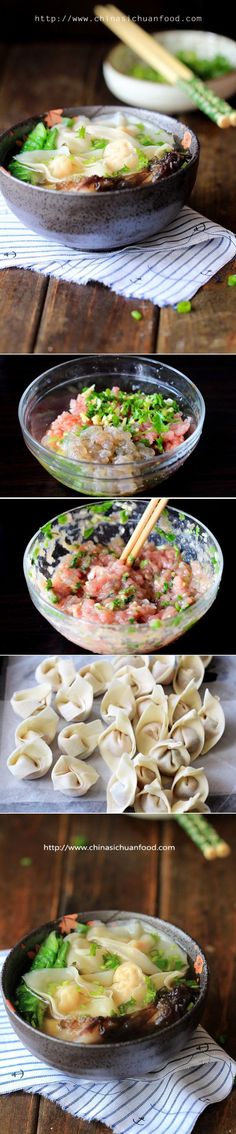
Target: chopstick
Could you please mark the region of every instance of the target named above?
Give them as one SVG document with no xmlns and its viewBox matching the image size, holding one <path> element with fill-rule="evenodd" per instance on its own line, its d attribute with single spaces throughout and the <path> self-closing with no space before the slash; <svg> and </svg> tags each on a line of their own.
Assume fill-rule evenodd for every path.
<svg viewBox="0 0 236 1134">
<path fill-rule="evenodd" d="M 220 98 L 199 79 L 186 65 L 176 58 L 144 30 L 140 28 L 128 17 L 122 11 L 111 4 L 105 6 L 99 4 L 94 7 L 94 12 L 105 25 L 123 42 L 142 58 L 146 62 L 160 72 L 169 83 L 180 85 L 201 110 L 221 128 L 226 128 L 230 126 L 236 126 L 236 112 L 225 100 Z"/>
<path fill-rule="evenodd" d="M 124 563 L 133 563 L 140 551 L 148 536 L 152 530 L 163 510 L 166 506 L 168 502 L 168 498 L 152 498 L 135 528 L 129 540 L 120 557 L 120 561 Z"/>
<path fill-rule="evenodd" d="M 176 820 L 190 838 L 198 847 L 201 851 L 203 855 L 207 860 L 211 861 L 217 858 L 223 858 L 228 856 L 231 852 L 230 846 L 219 835 L 213 826 L 201 815 L 194 814 L 190 815 L 180 815 L 176 816 Z"/>
</svg>

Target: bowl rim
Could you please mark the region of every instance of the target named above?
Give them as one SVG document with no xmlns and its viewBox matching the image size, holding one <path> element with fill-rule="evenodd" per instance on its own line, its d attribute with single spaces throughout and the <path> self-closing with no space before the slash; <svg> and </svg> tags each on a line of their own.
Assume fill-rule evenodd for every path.
<svg viewBox="0 0 236 1134">
<path fill-rule="evenodd" d="M 194 132 L 191 127 L 185 125 L 181 119 L 177 119 L 172 116 L 160 113 L 154 110 L 149 110 L 142 108 L 138 108 L 118 103 L 114 105 L 88 106 L 63 108 L 64 115 L 85 113 L 91 111 L 95 113 L 105 111 L 113 111 L 113 114 L 118 110 L 134 115 L 138 109 L 139 114 L 158 116 L 159 119 L 167 119 L 169 123 L 172 122 L 175 127 L 184 126 L 191 136 L 191 141 L 190 146 L 194 146 L 194 153 L 192 153 L 187 165 L 169 175 L 167 181 L 177 179 L 181 174 L 185 175 L 185 170 L 190 168 L 199 160 L 200 146 L 198 137 Z M 22 187 L 32 192 L 43 193 L 49 193 L 53 200 L 55 195 L 58 200 L 58 189 L 49 189 L 45 186 L 33 185 L 28 182 L 21 181 L 10 174 L 8 169 L 4 165 L 0 164 L 0 173 L 15 182 Z M 36 124 L 45 119 L 46 111 L 38 115 L 32 115 L 28 118 L 11 126 L 0 135 L 0 149 L 2 144 L 9 137 L 9 141 L 21 127 L 25 127 L 33 122 Z M 119 200 L 124 194 L 135 193 L 139 193 L 146 189 L 152 188 L 156 191 L 162 183 L 162 179 L 155 184 L 151 182 L 147 185 L 140 185 L 129 187 L 122 189 L 112 189 L 112 199 L 118 195 Z M 84 198 L 93 200 L 94 193 L 88 194 L 87 190 L 80 190 L 77 195 L 76 199 Z M 69 190 L 60 190 L 60 197 L 71 200 L 73 191 Z M 99 193 L 99 199 L 107 198 L 107 192 L 102 189 Z M 166 127 L 164 122 L 163 127 L 167 132 L 171 132 L 170 128 Z M 95 114 L 91 114 L 91 119 L 94 115 Z"/>
<path fill-rule="evenodd" d="M 34 389 L 39 381 L 61 369 L 63 362 L 40 373 L 26 388 L 21 396 L 18 407 L 18 418 L 24 436 L 33 443 L 45 455 L 52 454 L 61 464 L 62 470 L 69 462 L 76 471 L 77 466 L 88 466 L 94 470 L 100 465 L 106 467 L 103 462 L 94 461 L 89 458 L 74 458 L 55 452 L 36 439 L 28 429 L 24 421 L 24 414 L 27 408 L 24 403 L 31 390 L 33 396 Z M 152 467 L 158 468 L 168 463 L 168 458 L 174 453 L 178 458 L 185 454 L 187 441 L 196 436 L 196 441 L 200 439 L 201 434 L 204 424 L 206 412 L 206 405 L 202 393 L 193 381 L 186 374 L 174 367 L 169 365 L 161 360 L 161 364 L 171 373 L 185 379 L 189 390 L 197 394 L 199 402 L 199 420 L 191 434 L 172 450 L 153 455 L 147 463 L 147 474 L 152 462 Z M 85 366 L 90 359 L 94 359 L 94 354 L 84 356 L 78 356 L 65 362 L 65 366 L 71 367 L 78 361 L 84 359 Z M 117 360 L 130 359 L 129 355 L 112 355 L 112 364 Z M 135 361 L 147 362 L 148 356 L 140 355 L 135 355 Z M 130 457 L 122 460 L 122 467 L 130 464 Z M 160 360 L 156 358 L 151 360 L 151 365 L 159 364 Z M 98 360 L 103 356 L 95 355 Z M 63 379 L 58 385 L 64 385 Z M 132 379 L 135 383 L 135 374 Z M 119 379 L 124 376 L 118 375 Z M 156 380 L 158 386 L 158 378 Z"/>
<path fill-rule="evenodd" d="M 56 609 L 58 621 L 63 621 L 65 617 L 72 621 L 72 625 L 80 627 L 83 623 L 83 618 L 76 617 L 68 611 L 66 612 L 52 606 L 45 596 L 44 591 L 42 595 L 35 586 L 34 581 L 29 580 L 28 565 L 28 558 L 30 555 L 30 550 L 43 528 L 39 528 L 28 543 L 25 550 L 23 558 L 23 568 L 26 581 L 28 588 L 32 587 L 35 594 L 39 593 L 43 599 L 43 603 L 51 617 L 47 620 L 51 621 L 53 609 Z M 219 558 L 219 562 L 216 573 L 213 574 L 212 584 L 209 586 L 208 590 L 198 597 L 195 603 L 181 611 L 178 616 L 180 620 L 179 625 L 181 625 L 182 620 L 181 616 L 186 614 L 188 610 L 194 614 L 194 611 L 200 607 L 205 595 L 209 597 L 214 594 L 216 585 L 219 586 L 221 580 L 224 564 L 223 553 L 217 539 L 206 525 L 202 524 L 203 529 L 213 541 Z M 122 625 L 115 623 L 107 625 L 99 622 L 94 619 L 89 619 L 86 614 L 86 625 L 90 628 L 96 627 L 100 628 L 100 632 L 109 630 L 110 632 L 119 631 L 127 624 Z M 148 498 L 130 498 L 134 506 L 138 507 L 139 503 L 148 503 Z M 176 619 L 173 615 L 172 617 L 164 621 L 164 625 L 169 629 L 176 624 Z M 186 512 L 182 512 L 184 518 L 201 524 L 201 521 L 197 521 L 195 517 Z M 140 624 L 135 624 L 141 631 L 146 630 L 151 628 L 148 623 Z M 175 513 L 182 511 L 181 508 L 173 508 L 171 503 L 167 505 L 167 511 L 171 509 Z M 67 510 L 72 514 L 76 511 L 80 511 L 80 506 Z M 126 500 L 122 498 L 118 506 L 124 508 Z M 92 506 L 88 505 L 85 497 L 85 503 L 82 507 L 89 507 L 92 512 Z M 59 518 L 55 515 L 50 522 L 52 524 Z M 116 498 L 113 498 L 112 504 L 116 502 Z"/>
<path fill-rule="evenodd" d="M 230 37 L 220 33 L 213 32 L 208 29 L 207 30 L 194 28 L 188 29 L 186 28 L 181 31 L 176 27 L 163 30 L 158 32 L 150 33 L 154 39 L 165 45 L 164 41 L 167 35 L 179 36 L 179 41 L 181 41 L 183 33 L 191 35 L 195 34 L 197 37 L 201 37 L 203 43 L 203 37 L 208 36 L 214 38 L 217 47 L 217 40 L 224 40 L 225 46 L 225 54 L 230 48 L 235 49 L 235 64 L 232 68 L 232 71 L 227 73 L 226 78 L 230 75 L 236 75 L 236 42 Z M 123 48 L 127 45 L 118 43 L 110 47 L 103 61 L 103 71 L 108 66 L 117 74 L 122 76 L 125 81 L 136 83 L 137 85 L 141 84 L 150 91 L 154 86 L 156 90 L 163 89 L 163 84 L 150 80 L 145 80 L 130 75 L 126 72 L 120 71 L 113 62 L 113 57 L 118 48 Z M 222 82 L 223 76 L 219 76 L 212 80 L 208 80 L 208 84 L 213 82 L 215 83 Z M 133 55 L 137 54 L 133 50 Z M 167 87 L 171 86 L 167 82 Z"/>
<path fill-rule="evenodd" d="M 163 934 L 167 930 L 176 930 L 183 936 L 185 942 L 196 946 L 197 951 L 201 954 L 204 962 L 202 973 L 203 987 L 199 989 L 199 994 L 191 1009 L 186 1011 L 179 1019 L 170 1024 L 147 1033 L 143 1036 L 132 1039 L 110 1042 L 106 1042 L 102 1045 L 90 1043 L 88 1048 L 94 1053 L 100 1047 L 106 1052 L 107 1050 L 116 1052 L 117 1048 L 127 1048 L 131 1045 L 141 1045 L 147 1041 L 154 1041 L 165 1035 L 170 1036 L 177 1031 L 182 1021 L 194 1017 L 197 1008 L 201 1004 L 203 1010 L 209 983 L 209 967 L 205 954 L 197 940 L 180 927 L 154 915 L 142 914 L 134 911 L 104 910 L 89 910 L 76 915 L 86 921 L 89 917 L 107 913 L 111 919 L 118 913 L 128 918 L 137 918 L 155 922 L 163 927 Z M 1 975 L 1 985 L 4 1001 L 8 1009 L 9 1014 L 15 1016 L 21 1022 L 28 1032 L 45 1036 L 44 1032 L 39 1029 L 35 1029 L 23 1019 L 7 999 L 4 988 L 4 981 L 7 977 L 7 971 L 10 958 L 19 947 L 23 949 L 31 934 L 45 929 L 47 933 L 56 928 L 62 919 L 63 915 L 43 924 L 20 939 L 10 950 L 4 963 Z M 62 1044 L 70 1051 L 73 1042 L 48 1035 L 45 1037 L 54 1045 L 59 1045 L 60 1050 Z M 79 1042 L 73 1045 L 78 1050 L 84 1050 L 85 1045 Z M 184 948 L 184 942 L 180 948 Z"/>
</svg>

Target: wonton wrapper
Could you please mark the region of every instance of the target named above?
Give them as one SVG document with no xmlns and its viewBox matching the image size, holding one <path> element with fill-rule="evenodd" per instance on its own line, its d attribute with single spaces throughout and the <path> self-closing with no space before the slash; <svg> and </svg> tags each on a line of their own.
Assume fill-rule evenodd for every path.
<svg viewBox="0 0 236 1134">
<path fill-rule="evenodd" d="M 26 719 L 27 717 L 36 713 L 51 703 L 52 692 L 49 682 L 44 682 L 44 683 L 26 690 L 21 690 L 14 692 L 10 702 L 14 712 L 23 719 Z"/>
<path fill-rule="evenodd" d="M 175 813 L 189 811 L 194 811 L 199 803 L 204 804 L 209 792 L 209 784 L 203 768 L 197 769 L 190 766 L 187 768 L 180 768 L 175 777 L 172 784 L 171 798 L 172 806 L 171 810 Z"/>
<path fill-rule="evenodd" d="M 196 759 L 200 755 L 203 750 L 205 735 L 203 723 L 195 710 L 190 710 L 172 726 L 171 733 L 171 737 L 176 740 L 181 742 L 187 750 L 192 761 Z"/>
<path fill-rule="evenodd" d="M 169 724 L 172 725 L 193 709 L 197 712 L 201 711 L 202 704 L 200 695 L 196 687 L 193 678 L 186 687 L 184 691 L 178 694 L 170 694 L 168 698 L 168 704 Z"/>
<path fill-rule="evenodd" d="M 57 714 L 52 707 L 48 706 L 35 714 L 26 718 L 23 722 L 18 725 L 15 734 L 15 738 L 16 744 L 34 739 L 36 734 L 45 739 L 47 743 L 54 740 L 56 733 L 57 725 L 59 718 Z"/>
<path fill-rule="evenodd" d="M 104 696 L 101 705 L 101 715 L 103 720 L 107 721 L 111 718 L 117 716 L 117 711 L 121 708 L 130 719 L 135 715 L 135 699 L 127 677 L 115 677 Z"/>
<path fill-rule="evenodd" d="M 81 796 L 87 793 L 91 787 L 95 784 L 99 777 L 95 769 L 83 761 L 64 755 L 59 757 L 53 769 L 51 774 L 54 790 L 60 791 L 64 794 L 76 795 Z"/>
<path fill-rule="evenodd" d="M 169 736 L 164 744 L 160 743 L 156 745 L 155 754 L 158 770 L 162 777 L 173 777 L 179 769 L 181 767 L 190 765 L 190 757 L 186 747 L 178 740 L 170 737 Z"/>
<path fill-rule="evenodd" d="M 113 1007 L 112 996 L 112 991 L 104 989 L 100 996 L 92 997 L 93 986 L 93 982 L 85 980 L 77 970 L 76 965 L 68 965 L 64 968 L 44 969 L 32 971 L 24 975 L 24 980 L 27 987 L 33 992 L 41 997 L 50 1007 L 53 1018 L 58 1021 L 62 1021 L 71 1020 L 72 1016 L 77 1016 L 78 1022 L 78 1028 L 80 1019 L 83 1032 L 84 1030 L 83 1019 L 85 1015 L 92 1018 L 102 1015 L 106 1017 L 110 1015 Z M 82 990 L 82 994 L 89 993 L 89 1000 L 86 995 L 86 1012 L 79 1011 L 77 1004 L 72 1011 L 70 1000 L 70 1007 L 67 1012 L 60 1010 L 56 1000 L 56 987 L 62 984 L 75 985 L 75 992 L 77 987 Z M 55 994 L 53 994 L 53 985 L 55 985 Z M 63 1035 L 66 1036 L 66 1032 L 63 1029 Z"/>
<path fill-rule="evenodd" d="M 136 746 L 134 732 L 130 720 L 122 710 L 118 710 L 116 718 L 107 729 L 103 731 L 99 738 L 98 745 L 100 753 L 105 763 L 115 772 L 117 768 L 120 759 L 122 755 L 127 754 L 132 758 L 135 754 Z"/>
<path fill-rule="evenodd" d="M 58 744 L 60 749 L 66 754 L 75 758 L 79 756 L 81 759 L 85 759 L 93 753 L 98 744 L 99 738 L 103 730 L 103 726 L 101 720 L 94 720 L 87 724 L 82 722 L 69 724 L 58 734 Z"/>
<path fill-rule="evenodd" d="M 173 680 L 173 686 L 174 692 L 178 694 L 183 692 L 189 684 L 190 680 L 194 680 L 195 687 L 198 689 L 204 680 L 204 666 L 200 655 L 181 655 L 177 667 Z"/>
<path fill-rule="evenodd" d="M 123 667 L 117 671 L 117 678 L 125 677 L 133 692 L 135 698 L 147 694 L 151 694 L 155 686 L 155 682 L 150 670 L 145 665 L 137 669 L 130 664 Z"/>
<path fill-rule="evenodd" d="M 85 665 L 79 670 L 80 676 L 86 679 L 92 686 L 94 697 L 99 696 L 107 690 L 111 683 L 114 677 L 113 666 L 109 661 L 96 661 L 90 664 Z"/>
<path fill-rule="evenodd" d="M 125 753 L 121 758 L 116 769 L 113 773 L 109 781 L 107 788 L 107 813 L 123 813 L 127 807 L 133 804 L 137 787 L 137 777 L 135 768 L 132 759 Z"/>
<path fill-rule="evenodd" d="M 205 669 L 206 668 L 207 668 L 211 661 L 212 661 L 213 655 L 200 655 L 202 661 Z"/>
<path fill-rule="evenodd" d="M 201 719 L 204 726 L 204 732 L 205 736 L 204 745 L 202 749 L 202 754 L 205 755 L 220 739 L 225 729 L 225 718 L 223 710 L 218 697 L 216 696 L 212 696 L 208 689 L 205 692 L 203 704 L 199 716 Z"/>
<path fill-rule="evenodd" d="M 168 792 L 164 792 L 160 786 L 158 778 L 150 784 L 145 786 L 143 790 L 137 794 L 134 803 L 134 810 L 138 813 L 157 814 L 155 813 L 164 814 L 171 814 L 171 808 L 168 796 L 171 794 Z"/>
<path fill-rule="evenodd" d="M 78 674 L 71 685 L 61 685 L 56 695 L 55 702 L 60 714 L 65 720 L 69 722 L 73 720 L 86 720 L 92 708 L 93 700 L 93 690 L 91 684 Z"/>
<path fill-rule="evenodd" d="M 112 657 L 113 668 L 115 673 L 122 667 L 132 664 L 132 667 L 137 669 L 146 666 L 148 669 L 150 664 L 149 655 L 126 655 L 116 656 L 118 655 Z"/>
<path fill-rule="evenodd" d="M 137 777 L 137 784 L 140 791 L 147 784 L 149 784 L 159 778 L 159 782 L 161 787 L 161 778 L 160 774 L 158 770 L 156 758 L 152 757 L 143 756 L 142 754 L 138 753 L 133 760 L 134 765 L 136 769 Z"/>
<path fill-rule="evenodd" d="M 76 676 L 76 672 L 73 661 L 70 659 L 61 658 L 58 656 L 52 656 L 44 659 L 37 667 L 35 671 L 36 680 L 40 682 L 46 679 L 49 683 L 53 692 L 57 692 L 61 684 L 65 684 L 70 685 Z"/>
<path fill-rule="evenodd" d="M 34 739 L 24 742 L 14 751 L 9 756 L 7 762 L 7 766 L 10 772 L 18 779 L 34 779 L 43 777 L 52 765 L 52 753 L 50 748 L 41 737 L 35 735 Z"/>
<path fill-rule="evenodd" d="M 158 705 L 153 702 L 145 709 L 140 718 L 136 727 L 135 732 L 137 747 L 143 756 L 154 756 L 156 747 L 159 741 L 167 737 L 168 733 L 168 719 L 165 705 Z"/>
<path fill-rule="evenodd" d="M 162 685 L 155 684 L 151 694 L 150 695 L 144 694 L 136 698 L 136 709 L 134 723 L 135 728 L 145 709 L 153 704 L 160 705 L 164 708 L 167 716 L 168 716 L 168 698 L 165 693 Z"/>
<path fill-rule="evenodd" d="M 152 673 L 156 682 L 163 685 L 172 683 L 172 681 L 175 669 L 175 655 L 154 655 L 151 660 L 151 667 Z"/>
</svg>

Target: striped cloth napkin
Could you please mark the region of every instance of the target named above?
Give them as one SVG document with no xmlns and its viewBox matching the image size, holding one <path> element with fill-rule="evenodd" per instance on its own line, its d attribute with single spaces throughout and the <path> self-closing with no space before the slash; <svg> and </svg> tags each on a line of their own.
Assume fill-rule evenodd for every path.
<svg viewBox="0 0 236 1134">
<path fill-rule="evenodd" d="M 85 284 L 90 281 L 98 281 L 126 298 L 147 299 L 161 307 L 191 299 L 202 285 L 209 281 L 236 254 L 236 236 L 228 230 L 214 223 L 188 207 L 184 207 L 176 220 L 167 226 L 164 232 L 142 243 L 112 252 L 86 253 L 71 249 L 56 241 L 51 241 L 28 230 L 9 209 L 4 199 L 0 194 L 0 267 L 20 267 L 79 284 Z"/>
<path fill-rule="evenodd" d="M 41 1094 L 57 1104 L 65 1111 L 78 1118 L 103 1122 L 117 1134 L 138 1134 L 143 1131 L 149 1134 L 184 1134 L 190 1134 L 199 1116 L 208 1105 L 221 1102 L 231 1091 L 236 1071 L 236 1064 L 211 1038 L 200 1025 L 185 1049 L 167 1063 L 156 1073 L 145 1074 L 139 1081 L 132 1079 L 97 1082 L 67 1076 L 35 1059 L 23 1046 L 12 1029 L 3 1004 L 0 998 L 0 1094 L 23 1090 L 29 1093 Z M 0 966 L 8 953 L 2 951 L 0 958 Z"/>
</svg>

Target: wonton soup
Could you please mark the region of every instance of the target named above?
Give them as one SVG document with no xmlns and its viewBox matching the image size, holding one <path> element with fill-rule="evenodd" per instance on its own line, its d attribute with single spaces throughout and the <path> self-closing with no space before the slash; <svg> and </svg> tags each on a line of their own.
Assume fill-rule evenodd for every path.
<svg viewBox="0 0 236 1134">
<path fill-rule="evenodd" d="M 13 156 L 9 164 L 9 172 L 18 179 L 50 189 L 93 192 L 127 188 L 158 181 L 180 170 L 190 159 L 190 133 L 186 130 L 182 140 L 172 134 L 144 121 L 137 122 L 118 110 L 113 116 L 99 115 L 91 119 L 83 115 L 73 118 L 63 117 L 63 111 L 50 111 L 34 128 L 26 138 L 20 151 Z"/>
<path fill-rule="evenodd" d="M 111 921 L 105 924 L 100 919 L 81 923 L 72 919 L 73 929 L 67 934 L 52 931 L 39 947 L 29 970 L 22 978 L 15 995 L 15 1006 L 20 1015 L 35 1028 L 53 1037 L 76 1043 L 100 1043 L 132 1038 L 172 1024 L 191 1009 L 199 993 L 199 956 L 192 965 L 183 949 L 164 934 L 156 932 L 140 919 L 128 917 L 123 921 Z"/>
</svg>

